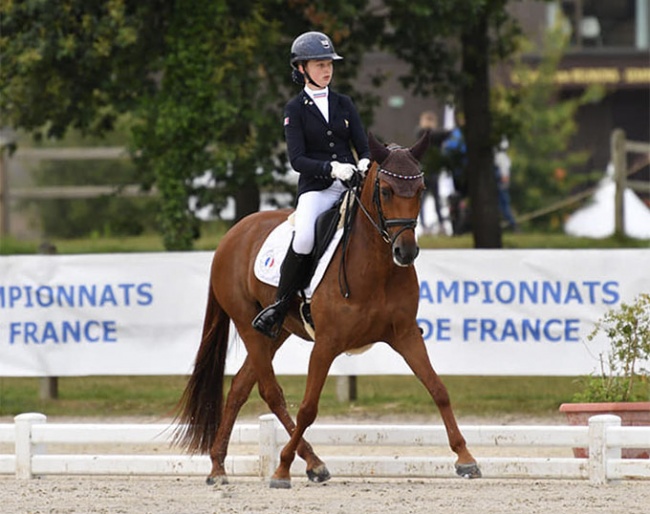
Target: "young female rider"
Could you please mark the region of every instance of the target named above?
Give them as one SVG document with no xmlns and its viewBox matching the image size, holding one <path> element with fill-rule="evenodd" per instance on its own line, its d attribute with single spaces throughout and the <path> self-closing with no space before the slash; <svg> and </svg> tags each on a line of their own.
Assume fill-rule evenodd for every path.
<svg viewBox="0 0 650 514">
<path fill-rule="evenodd" d="M 285 105 L 284 125 L 288 154 L 292 168 L 300 174 L 298 185 L 294 233 L 293 238 L 281 267 L 281 275 L 276 297 L 276 302 L 262 310 L 253 321 L 253 326 L 268 337 L 275 338 L 279 332 L 289 307 L 290 301 L 297 291 L 307 286 L 311 275 L 311 263 L 310 255 L 314 247 L 316 217 L 333 205 L 345 189 L 343 182 L 349 180 L 357 169 L 364 174 L 369 165 L 369 149 L 366 134 L 358 113 L 350 98 L 330 90 L 329 85 L 333 76 L 333 61 L 343 59 L 336 52 L 329 37 L 319 32 L 307 32 L 296 38 L 291 47 L 292 78 L 299 84 L 304 84 L 304 89 Z M 357 165 L 353 148 L 359 160 Z"/>
</svg>

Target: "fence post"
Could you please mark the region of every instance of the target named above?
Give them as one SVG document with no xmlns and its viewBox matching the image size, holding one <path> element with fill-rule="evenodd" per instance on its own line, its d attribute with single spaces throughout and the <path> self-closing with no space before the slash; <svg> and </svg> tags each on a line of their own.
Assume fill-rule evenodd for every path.
<svg viewBox="0 0 650 514">
<path fill-rule="evenodd" d="M 24 413 L 14 417 L 15 427 L 15 442 L 16 464 L 15 474 L 17 479 L 30 479 L 33 477 L 32 470 L 32 457 L 33 453 L 32 436 L 32 429 L 33 425 L 46 423 L 46 416 L 38 413 Z"/>
<path fill-rule="evenodd" d="M 340 375 L 336 377 L 336 388 L 337 400 L 341 403 L 348 403 L 357 399 L 357 376 L 346 376 Z"/>
<path fill-rule="evenodd" d="M 51 400 L 58 399 L 58 377 L 40 377 L 39 394 L 39 398 L 42 400 Z M 57 247 L 49 242 L 44 240 L 39 246 L 39 253 L 45 255 L 53 255 L 57 253 Z"/>
<path fill-rule="evenodd" d="M 276 434 L 277 421 L 275 415 L 271 414 L 266 414 L 259 417 L 259 445 L 260 467 L 260 474 L 261 478 L 270 478 L 274 473 L 279 463 L 279 447 Z"/>
<path fill-rule="evenodd" d="M 10 206 L 8 169 L 5 155 L 7 150 L 7 144 L 10 142 L 4 137 L 0 135 L 0 237 L 5 237 L 10 235 Z"/>
<path fill-rule="evenodd" d="M 609 459 L 621 459 L 622 448 L 609 448 L 607 445 L 607 429 L 610 427 L 621 427 L 621 417 L 609 414 L 593 416 L 589 418 L 589 460 L 588 465 L 590 482 L 597 484 L 603 484 L 607 483 L 607 465 Z"/>
<path fill-rule="evenodd" d="M 626 187 L 627 172 L 626 167 L 625 132 L 621 129 L 614 129 L 611 135 L 611 155 L 614 168 L 614 178 L 616 186 L 615 193 L 615 236 L 620 237 L 625 236 L 625 217 L 624 194 Z"/>
</svg>

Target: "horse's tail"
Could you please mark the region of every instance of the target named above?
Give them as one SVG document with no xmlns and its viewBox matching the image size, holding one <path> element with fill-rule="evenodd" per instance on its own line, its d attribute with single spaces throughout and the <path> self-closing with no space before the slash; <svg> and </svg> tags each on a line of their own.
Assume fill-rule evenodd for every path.
<svg viewBox="0 0 650 514">
<path fill-rule="evenodd" d="M 228 346 L 230 318 L 218 302 L 210 287 L 205 317 L 202 338 L 195 362 L 194 369 L 177 407 L 176 421 L 178 425 L 174 433 L 174 443 L 193 453 L 208 453 L 214 441 L 221 419 L 222 412 L 224 375 L 226 356 Z"/>
</svg>

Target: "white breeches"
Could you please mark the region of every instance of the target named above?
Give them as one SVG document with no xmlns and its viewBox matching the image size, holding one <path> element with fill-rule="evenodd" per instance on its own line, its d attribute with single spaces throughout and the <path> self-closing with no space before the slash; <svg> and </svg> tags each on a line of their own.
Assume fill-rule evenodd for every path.
<svg viewBox="0 0 650 514">
<path fill-rule="evenodd" d="M 327 189 L 320 191 L 312 191 L 304 193 L 299 197 L 295 213 L 295 221 L 293 245 L 294 252 L 305 255 L 310 253 L 313 250 L 315 241 L 315 226 L 317 218 L 321 213 L 327 210 L 334 205 L 346 188 L 339 180 L 335 180 L 333 184 Z"/>
</svg>

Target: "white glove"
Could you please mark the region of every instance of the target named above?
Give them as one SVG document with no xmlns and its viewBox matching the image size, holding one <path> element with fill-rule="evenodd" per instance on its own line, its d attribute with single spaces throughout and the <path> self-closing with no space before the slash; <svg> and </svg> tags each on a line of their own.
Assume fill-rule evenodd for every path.
<svg viewBox="0 0 650 514">
<path fill-rule="evenodd" d="M 365 178 L 365 175 L 370 165 L 370 160 L 366 158 L 361 158 L 363 159 L 360 159 L 357 165 L 357 169 Z"/>
<path fill-rule="evenodd" d="M 331 177 L 343 181 L 348 181 L 353 175 L 356 169 L 355 165 L 347 163 L 342 163 L 335 161 L 331 161 Z"/>
</svg>

